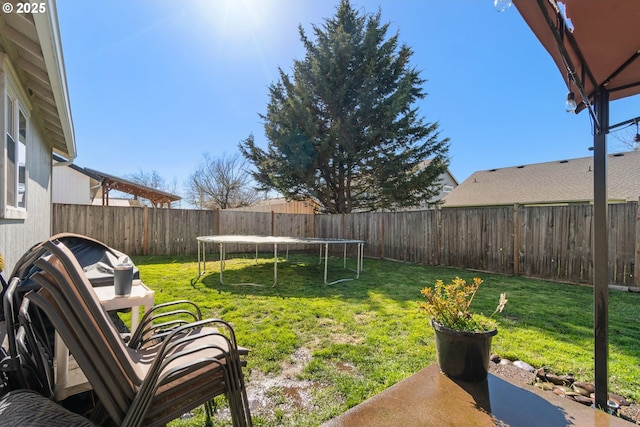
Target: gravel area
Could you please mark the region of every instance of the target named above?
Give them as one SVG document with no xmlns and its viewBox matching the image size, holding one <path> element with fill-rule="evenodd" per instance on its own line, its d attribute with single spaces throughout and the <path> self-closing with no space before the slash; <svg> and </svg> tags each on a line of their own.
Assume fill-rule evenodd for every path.
<svg viewBox="0 0 640 427">
<path fill-rule="evenodd" d="M 536 382 L 536 377 L 535 373 L 532 373 L 512 365 L 501 365 L 490 361 L 490 372 L 498 374 L 514 382 L 533 386 L 532 384 Z M 621 406 L 618 411 L 619 416 L 632 422 L 640 426 L 640 405 L 636 403 L 632 403 L 627 406 Z"/>
<path fill-rule="evenodd" d="M 535 373 L 530 372 L 512 365 L 503 365 L 492 362 L 490 363 L 489 371 L 500 375 L 509 379 L 515 382 L 523 384 L 531 384 L 535 382 L 536 377 Z"/>
</svg>

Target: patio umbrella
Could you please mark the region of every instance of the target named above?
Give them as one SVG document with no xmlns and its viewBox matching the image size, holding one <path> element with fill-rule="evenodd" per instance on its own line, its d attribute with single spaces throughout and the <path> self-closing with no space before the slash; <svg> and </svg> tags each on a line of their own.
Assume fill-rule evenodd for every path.
<svg viewBox="0 0 640 427">
<path fill-rule="evenodd" d="M 555 62 L 568 88 L 568 100 L 575 99 L 576 113 L 586 110 L 592 116 L 594 140 L 594 287 L 595 401 L 597 407 L 607 408 L 608 390 L 608 279 L 607 160 L 606 134 L 616 127 L 639 122 L 639 116 L 614 125 L 609 124 L 609 101 L 640 94 L 640 6 L 637 0 L 617 0 L 613 1 L 591 0 L 512 0 L 520 14 Z"/>
</svg>

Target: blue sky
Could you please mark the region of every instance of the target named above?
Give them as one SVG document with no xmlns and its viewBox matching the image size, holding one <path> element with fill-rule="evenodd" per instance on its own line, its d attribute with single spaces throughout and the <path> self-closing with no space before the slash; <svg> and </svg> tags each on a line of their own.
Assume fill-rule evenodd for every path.
<svg viewBox="0 0 640 427">
<path fill-rule="evenodd" d="M 311 36 L 310 26 L 334 15 L 339 0 L 58 0 L 57 8 L 78 152 L 76 164 L 123 177 L 141 170 L 156 171 L 168 181 L 176 180 L 179 188 L 203 159 L 203 152 L 215 157 L 237 153 L 238 142 L 253 134 L 261 147 L 267 144 L 259 114 L 265 112 L 269 85 L 278 79 L 278 66 L 289 74 L 294 60 L 305 56 L 296 28 L 301 24 Z M 451 172 L 461 182 L 477 170 L 589 156 L 592 143 L 591 126 L 587 111 L 576 115 L 564 112 L 566 87 L 554 63 L 513 7 L 500 14 L 494 9 L 492 0 L 352 0 L 352 5 L 367 12 L 382 11 L 382 17 L 414 51 L 412 65 L 421 70 L 428 96 L 418 105 L 427 122 L 439 122 L 442 137 L 450 137 Z M 639 115 L 631 101 L 612 102 L 611 124 Z M 616 138 L 609 137 L 609 151 L 628 151 Z"/>
</svg>

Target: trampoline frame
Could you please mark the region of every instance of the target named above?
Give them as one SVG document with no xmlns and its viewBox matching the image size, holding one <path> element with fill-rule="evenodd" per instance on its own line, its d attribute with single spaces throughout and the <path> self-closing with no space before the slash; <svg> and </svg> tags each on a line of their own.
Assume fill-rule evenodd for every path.
<svg viewBox="0 0 640 427">
<path fill-rule="evenodd" d="M 277 286 L 278 245 L 286 245 L 286 255 L 288 260 L 288 255 L 289 245 L 319 245 L 320 263 L 324 257 L 324 283 L 330 285 L 346 281 L 358 279 L 362 270 L 363 260 L 363 248 L 365 241 L 354 239 L 333 239 L 301 237 L 275 236 L 241 235 L 218 235 L 214 236 L 197 236 L 198 250 L 198 273 L 199 277 L 206 273 L 206 254 L 205 245 L 211 243 L 219 245 L 220 257 L 220 270 L 219 275 L 220 283 L 224 285 L 224 279 L 223 275 L 226 256 L 226 250 L 225 245 L 230 244 L 256 244 L 256 259 L 258 254 L 258 245 L 272 244 L 274 253 L 274 277 L 273 286 Z M 343 244 L 343 265 L 346 270 L 347 256 L 347 245 L 352 244 L 357 245 L 357 249 L 355 278 L 344 278 L 329 282 L 328 279 L 328 251 L 329 245 Z"/>
</svg>

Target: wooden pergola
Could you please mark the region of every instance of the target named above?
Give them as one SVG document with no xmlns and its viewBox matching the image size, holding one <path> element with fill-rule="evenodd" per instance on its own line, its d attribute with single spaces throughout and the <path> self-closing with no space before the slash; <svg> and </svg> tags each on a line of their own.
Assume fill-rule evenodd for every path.
<svg viewBox="0 0 640 427">
<path fill-rule="evenodd" d="M 639 123 L 640 116 L 613 125 L 609 123 L 609 105 L 611 101 L 640 94 L 640 3 L 636 0 L 617 0 L 613 1 L 593 0 L 512 0 L 520 14 L 555 62 L 568 88 L 568 100 L 574 97 L 576 104 L 576 113 L 587 110 L 592 119 L 594 140 L 594 255 L 593 259 L 594 277 L 594 315 L 595 403 L 597 407 L 607 408 L 608 392 L 608 217 L 607 192 L 607 144 L 606 135 L 614 128 Z"/>
<path fill-rule="evenodd" d="M 164 207 L 171 208 L 171 203 L 175 201 L 181 200 L 181 197 L 173 194 L 149 187 L 127 180 L 98 171 L 91 169 L 83 168 L 88 172 L 97 177 L 101 183 L 102 191 L 102 206 L 109 206 L 109 191 L 115 190 L 149 200 L 155 208 L 160 208 Z"/>
</svg>

